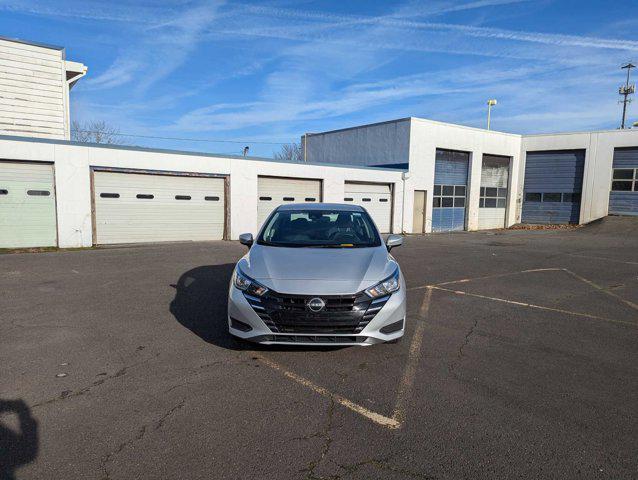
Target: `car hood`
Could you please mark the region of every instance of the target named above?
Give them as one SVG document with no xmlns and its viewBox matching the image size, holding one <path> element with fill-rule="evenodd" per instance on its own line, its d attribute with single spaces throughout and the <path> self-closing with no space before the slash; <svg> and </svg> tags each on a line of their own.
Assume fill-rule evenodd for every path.
<svg viewBox="0 0 638 480">
<path fill-rule="evenodd" d="M 271 289 L 281 293 L 300 294 L 345 294 L 357 292 L 369 287 L 391 275 L 398 266 L 384 246 L 368 248 L 294 248 L 272 247 L 255 244 L 250 251 L 237 265 L 246 274 Z"/>
</svg>

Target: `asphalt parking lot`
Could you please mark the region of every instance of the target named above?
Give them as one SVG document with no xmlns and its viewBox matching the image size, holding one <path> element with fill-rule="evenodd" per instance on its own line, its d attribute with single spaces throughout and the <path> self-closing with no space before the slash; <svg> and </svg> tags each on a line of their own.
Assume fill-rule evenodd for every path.
<svg viewBox="0 0 638 480">
<path fill-rule="evenodd" d="M 246 249 L 235 242 L 172 244 L 0 256 L 0 478 L 28 479 L 57 478 L 85 479 L 182 478 L 188 479 L 311 478 L 429 478 L 433 479 L 592 478 L 626 479 L 638 477 L 638 219 L 612 218 L 576 230 L 487 232 L 409 237 L 395 255 L 402 266 L 409 291 L 408 330 L 402 342 L 371 347 L 320 349 L 247 347 L 228 338 L 225 317 L 226 289 L 234 264 Z"/>
</svg>

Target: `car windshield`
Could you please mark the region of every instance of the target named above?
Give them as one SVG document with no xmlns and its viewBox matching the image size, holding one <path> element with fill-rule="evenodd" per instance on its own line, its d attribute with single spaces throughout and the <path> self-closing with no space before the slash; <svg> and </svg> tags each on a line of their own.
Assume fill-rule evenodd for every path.
<svg viewBox="0 0 638 480">
<path fill-rule="evenodd" d="M 376 247 L 381 245 L 381 241 L 375 227 L 367 213 L 363 211 L 324 210 L 278 210 L 268 220 L 259 237 L 257 243 L 263 245 L 282 247 L 315 247 L 338 248 Z"/>
</svg>

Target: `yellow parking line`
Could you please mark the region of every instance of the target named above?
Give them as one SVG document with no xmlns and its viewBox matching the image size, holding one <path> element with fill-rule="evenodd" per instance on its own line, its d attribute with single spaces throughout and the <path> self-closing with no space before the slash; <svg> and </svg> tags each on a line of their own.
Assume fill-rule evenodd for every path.
<svg viewBox="0 0 638 480">
<path fill-rule="evenodd" d="M 415 287 L 412 287 L 407 290 L 413 290 L 426 289 L 432 286 L 442 286 L 454 284 L 459 283 L 465 283 L 473 281 L 508 276 L 516 275 L 526 273 L 540 272 L 551 271 L 561 271 L 565 269 L 557 267 L 552 267 L 550 268 L 544 268 L 528 269 L 514 272 L 510 272 L 495 274 L 484 276 L 478 277 L 466 278 L 450 281 L 433 284 L 427 284 Z"/>
<path fill-rule="evenodd" d="M 286 377 L 318 394 L 331 399 L 343 406 L 386 428 L 395 429 L 400 427 L 400 422 L 394 419 L 385 416 L 370 410 L 338 394 L 334 393 L 323 387 L 318 385 L 307 379 L 289 370 L 272 360 L 262 356 L 258 356 L 259 361 L 273 369 L 281 373 Z"/>
<path fill-rule="evenodd" d="M 408 360 L 404 369 L 404 373 L 400 382 L 392 418 L 401 425 L 405 421 L 406 403 L 412 390 L 418 366 L 426 322 L 431 300 L 432 292 L 432 288 L 427 288 L 419 311 L 417 324 L 412 339 L 408 356 Z"/>
<path fill-rule="evenodd" d="M 556 312 L 575 316 L 579 316 L 591 319 L 627 325 L 634 327 L 638 327 L 638 324 L 630 322 L 602 317 L 590 314 L 543 306 L 510 300 L 497 297 L 493 297 L 440 287 L 436 286 L 432 286 L 431 288 L 439 290 L 445 291 L 459 295 L 469 296 L 473 297 L 510 304 L 530 308 Z"/>
<path fill-rule="evenodd" d="M 567 273 L 596 289 L 613 297 L 617 299 L 632 308 L 638 311 L 638 305 L 620 296 L 597 284 L 592 281 L 585 278 L 568 269 L 562 269 Z"/>
</svg>

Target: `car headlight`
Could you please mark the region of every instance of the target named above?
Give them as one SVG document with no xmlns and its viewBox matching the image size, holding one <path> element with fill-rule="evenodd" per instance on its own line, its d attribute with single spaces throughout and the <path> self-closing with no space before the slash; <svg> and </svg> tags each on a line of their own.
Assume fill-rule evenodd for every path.
<svg viewBox="0 0 638 480">
<path fill-rule="evenodd" d="M 235 287 L 251 295 L 259 296 L 263 296 L 268 290 L 268 288 L 260 284 L 251 278 L 242 273 L 240 269 L 236 268 L 233 274 L 232 281 Z"/>
<path fill-rule="evenodd" d="M 372 298 L 375 298 L 385 296 L 397 291 L 400 289 L 399 269 L 397 268 L 393 274 L 377 284 L 365 290 L 365 293 Z"/>
</svg>

